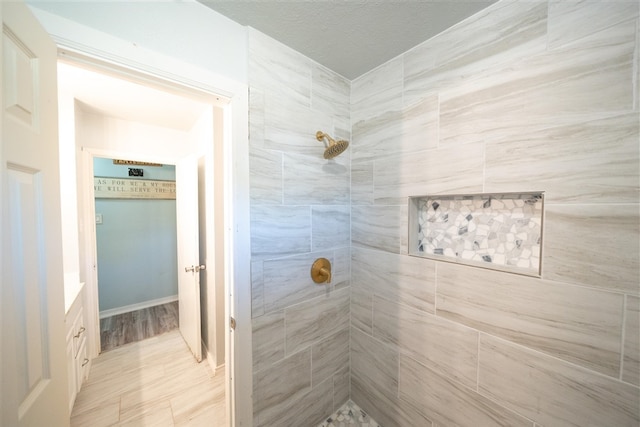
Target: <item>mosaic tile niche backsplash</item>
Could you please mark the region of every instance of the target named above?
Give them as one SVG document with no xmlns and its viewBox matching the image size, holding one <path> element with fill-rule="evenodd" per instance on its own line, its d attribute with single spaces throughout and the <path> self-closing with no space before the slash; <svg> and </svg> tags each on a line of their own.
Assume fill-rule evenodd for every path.
<svg viewBox="0 0 640 427">
<path fill-rule="evenodd" d="M 413 255 L 535 276 L 540 276 L 543 206 L 543 192 L 532 193 L 518 193 L 461 195 L 442 195 L 410 197 L 409 205 L 410 219 L 409 254 Z"/>
</svg>

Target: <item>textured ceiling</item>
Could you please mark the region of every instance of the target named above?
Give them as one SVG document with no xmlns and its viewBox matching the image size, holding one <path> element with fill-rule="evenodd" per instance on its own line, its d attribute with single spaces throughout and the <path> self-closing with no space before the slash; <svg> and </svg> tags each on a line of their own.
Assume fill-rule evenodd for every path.
<svg viewBox="0 0 640 427">
<path fill-rule="evenodd" d="M 351 80 L 382 64 L 492 4 L 497 0 L 380 0 L 374 1 L 352 0 L 197 0 L 205 5 L 242 25 L 250 26 L 289 46 L 299 52 Z"/>
</svg>

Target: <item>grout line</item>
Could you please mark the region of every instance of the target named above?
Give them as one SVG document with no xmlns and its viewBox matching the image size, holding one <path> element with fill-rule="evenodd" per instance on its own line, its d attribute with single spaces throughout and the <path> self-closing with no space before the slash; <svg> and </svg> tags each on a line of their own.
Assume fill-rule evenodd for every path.
<svg viewBox="0 0 640 427">
<path fill-rule="evenodd" d="M 623 301 L 622 314 L 622 323 L 621 334 L 620 353 L 619 380 L 623 382 L 624 364 L 624 352 L 626 333 L 627 333 L 626 328 L 627 307 L 628 303 L 628 295 L 624 295 Z"/>
<path fill-rule="evenodd" d="M 283 310 L 282 308 L 283 318 L 283 349 L 284 351 L 283 358 L 284 360 L 287 356 L 287 338 L 286 340 L 287 334 L 286 335 L 287 329 L 286 312 L 286 308 L 285 307 Z"/>
<path fill-rule="evenodd" d="M 441 90 L 436 93 L 437 102 L 436 121 L 436 149 L 440 148 L 441 146 L 441 128 L 440 124 L 441 120 L 440 121 L 441 113 Z"/>
<path fill-rule="evenodd" d="M 637 77 L 640 72 L 640 43 L 636 42 L 634 56 L 632 81 L 634 97 L 634 111 L 638 111 L 640 108 L 640 87 L 637 86 L 640 85 L 640 82 Z M 640 40 L 640 19 L 636 19 L 636 40 Z"/>
<path fill-rule="evenodd" d="M 397 389 L 396 398 L 400 400 L 400 383 L 401 375 L 400 377 L 401 369 L 401 352 L 399 347 L 396 348 L 397 360 Z"/>
<path fill-rule="evenodd" d="M 485 193 L 486 191 L 486 166 L 487 162 L 486 160 L 487 144 L 486 140 L 483 140 L 482 145 L 483 143 L 483 148 L 482 179 L 482 192 Z"/>
<path fill-rule="evenodd" d="M 438 262 L 434 262 L 434 311 L 433 315 L 437 315 L 437 299 L 438 291 L 437 293 L 438 285 Z"/>
<path fill-rule="evenodd" d="M 534 356 L 543 359 L 550 359 L 561 365 L 567 365 L 574 369 L 581 371 L 586 371 L 590 375 L 596 376 L 602 378 L 618 383 L 627 384 L 631 384 L 620 380 L 616 377 L 600 372 L 579 364 L 573 361 L 566 360 L 556 355 L 551 354 L 535 348 L 529 347 L 523 344 L 508 340 L 508 339 L 497 335 L 493 335 L 482 331 L 482 334 L 493 339 L 497 340 L 510 347 L 515 347 L 518 351 L 522 351 L 526 353 L 530 353 Z M 540 368 L 533 367 L 537 370 Z"/>
<path fill-rule="evenodd" d="M 313 347 L 315 343 L 313 343 L 309 345 L 309 356 L 310 368 L 309 372 L 310 378 L 309 376 L 310 384 L 310 389 L 313 389 L 314 386 L 313 381 Z M 333 378 L 330 379 L 333 381 Z"/>
<path fill-rule="evenodd" d="M 482 332 L 478 331 L 477 340 L 477 356 L 476 377 L 476 392 L 480 393 L 479 388 L 480 366 L 480 345 L 481 333 Z"/>
</svg>

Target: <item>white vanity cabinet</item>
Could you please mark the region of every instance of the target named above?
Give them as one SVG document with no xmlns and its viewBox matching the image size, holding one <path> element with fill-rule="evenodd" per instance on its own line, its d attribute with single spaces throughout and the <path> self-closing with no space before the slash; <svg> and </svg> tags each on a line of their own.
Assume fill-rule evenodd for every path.
<svg viewBox="0 0 640 427">
<path fill-rule="evenodd" d="M 69 409 L 71 413 L 77 395 L 84 381 L 88 377 L 89 367 L 89 360 L 87 356 L 87 333 L 85 323 L 83 305 L 83 287 L 80 291 L 71 305 L 66 315 L 65 321 L 66 327 L 66 347 L 68 374 L 69 394 Z"/>
</svg>

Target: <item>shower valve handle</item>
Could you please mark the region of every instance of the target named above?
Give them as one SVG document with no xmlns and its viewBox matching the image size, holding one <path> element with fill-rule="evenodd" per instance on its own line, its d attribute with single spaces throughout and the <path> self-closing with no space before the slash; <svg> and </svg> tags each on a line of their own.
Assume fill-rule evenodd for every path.
<svg viewBox="0 0 640 427">
<path fill-rule="evenodd" d="M 326 279 L 325 283 L 327 283 L 327 284 L 331 282 L 331 270 L 323 267 L 323 268 L 320 269 L 320 273 L 324 276 L 326 277 Z"/>
<path fill-rule="evenodd" d="M 332 276 L 331 269 L 331 264 L 329 260 L 325 258 L 317 258 L 314 262 L 311 268 L 311 277 L 314 282 L 318 284 L 330 284 Z"/>
</svg>

